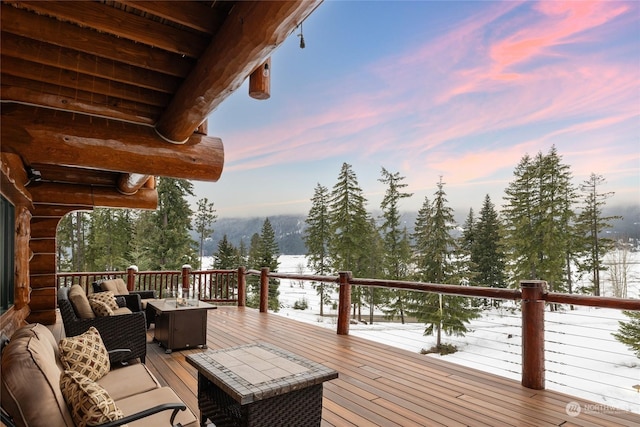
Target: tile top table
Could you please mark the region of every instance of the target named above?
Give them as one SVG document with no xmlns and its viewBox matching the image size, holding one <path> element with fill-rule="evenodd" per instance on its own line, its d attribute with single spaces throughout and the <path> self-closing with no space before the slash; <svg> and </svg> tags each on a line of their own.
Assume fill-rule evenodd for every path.
<svg viewBox="0 0 640 427">
<path fill-rule="evenodd" d="M 199 373 L 222 390 L 237 402 L 243 405 L 320 384 L 325 381 L 337 378 L 339 374 L 334 370 L 267 343 L 258 343 L 188 355 L 186 358 L 189 363 L 197 368 Z"/>
</svg>

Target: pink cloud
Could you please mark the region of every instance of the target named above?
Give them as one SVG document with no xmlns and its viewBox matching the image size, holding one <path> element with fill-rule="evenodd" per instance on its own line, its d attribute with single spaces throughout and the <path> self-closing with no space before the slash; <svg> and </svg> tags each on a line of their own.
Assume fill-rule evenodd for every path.
<svg viewBox="0 0 640 427">
<path fill-rule="evenodd" d="M 637 63 L 628 65 L 607 61 L 605 52 L 573 56 L 567 48 L 577 41 L 586 44 L 593 35 L 590 31 L 610 22 L 628 10 L 628 5 L 605 2 L 552 2 L 536 3 L 500 2 L 487 7 L 481 15 L 472 17 L 423 47 L 375 64 L 363 64 L 363 68 L 376 70 L 371 79 L 364 74 L 359 75 L 361 92 L 352 91 L 350 84 L 331 88 L 322 96 L 299 97 L 298 101 L 315 110 L 305 116 L 293 110 L 289 118 L 264 127 L 230 135 L 234 148 L 227 153 L 228 170 L 240 170 L 294 162 L 304 158 L 322 159 L 332 156 L 372 156 L 385 152 L 384 161 L 395 162 L 414 177 L 416 182 L 436 182 L 438 170 L 447 173 L 449 182 L 457 184 L 490 177 L 498 171 L 513 168 L 525 152 L 534 154 L 562 137 L 591 139 L 594 132 L 638 115 L 637 93 L 639 89 Z M 474 138 L 504 130 L 530 129 L 562 121 L 568 123 L 534 131 L 536 136 L 517 136 L 509 148 L 479 147 Z M 538 64 L 533 71 L 526 65 L 551 56 L 557 60 Z M 516 8 L 528 9 L 534 4 L 534 11 L 514 18 Z M 499 26 L 490 36 L 482 37 L 488 26 Z M 614 158 L 609 164 L 620 164 Z"/>
</svg>

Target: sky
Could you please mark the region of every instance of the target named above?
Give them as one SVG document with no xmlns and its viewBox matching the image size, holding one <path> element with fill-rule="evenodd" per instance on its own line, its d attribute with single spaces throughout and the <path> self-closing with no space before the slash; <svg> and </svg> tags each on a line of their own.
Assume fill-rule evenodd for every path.
<svg viewBox="0 0 640 427">
<path fill-rule="evenodd" d="M 500 210 L 505 189 L 513 179 L 516 166 L 525 155 L 547 154 L 554 145 L 564 164 L 569 165 L 576 185 L 583 183 L 592 172 L 606 178 L 601 192 L 614 192 L 607 205 L 640 205 L 640 2 L 591 1 L 351 1 L 325 0 L 271 56 L 271 98 L 258 101 L 248 96 L 248 80 L 209 116 L 208 134 L 222 139 L 225 150 L 225 165 L 219 182 L 194 182 L 195 199 L 207 198 L 215 207 L 218 217 L 266 217 L 283 214 L 308 214 L 317 184 L 333 189 L 344 162 L 352 166 L 371 212 L 379 209 L 386 187 L 380 181 L 382 168 L 404 177 L 405 190 L 413 195 L 401 200 L 400 211 L 417 211 L 434 193 L 441 176 L 449 204 L 458 213 L 479 212 L 486 194 Z M 301 31 L 307 47 L 299 48 Z"/>
</svg>

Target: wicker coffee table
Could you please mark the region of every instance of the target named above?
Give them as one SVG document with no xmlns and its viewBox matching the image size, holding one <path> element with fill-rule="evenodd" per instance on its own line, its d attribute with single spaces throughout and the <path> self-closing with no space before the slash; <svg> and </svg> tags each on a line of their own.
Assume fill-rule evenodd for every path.
<svg viewBox="0 0 640 427">
<path fill-rule="evenodd" d="M 269 344 L 260 343 L 188 355 L 185 359 L 198 370 L 198 398 L 201 425 L 205 427 L 207 418 L 217 427 L 236 426 L 263 426 L 267 427 L 288 426 L 320 426 L 322 415 L 322 382 L 338 378 L 338 373 L 334 370 Z"/>
</svg>

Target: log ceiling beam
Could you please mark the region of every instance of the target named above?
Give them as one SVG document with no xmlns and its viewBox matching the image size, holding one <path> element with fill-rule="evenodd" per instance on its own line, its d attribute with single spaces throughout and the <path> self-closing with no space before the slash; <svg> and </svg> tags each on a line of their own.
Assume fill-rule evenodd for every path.
<svg viewBox="0 0 640 427">
<path fill-rule="evenodd" d="M 154 124 L 161 113 L 161 107 L 124 100 L 119 98 L 66 88 L 43 82 L 36 83 L 40 90 L 32 90 L 26 88 L 34 86 L 34 82 L 24 78 L 3 74 L 0 95 L 1 99 L 7 101 L 17 100 L 35 105 L 64 110 L 148 124 Z"/>
<path fill-rule="evenodd" d="M 186 77 L 193 65 L 193 59 L 159 49 L 151 49 L 146 45 L 122 38 L 116 38 L 112 35 L 100 33 L 93 30 L 53 19 L 13 7 L 2 5 L 0 15 L 2 31 L 14 34 L 93 55 L 99 58 L 104 58 L 142 68 L 168 74 L 182 78 Z M 78 2 L 68 2 L 73 5 Z"/>
<path fill-rule="evenodd" d="M 162 18 L 168 20 L 178 23 L 182 25 L 207 34 L 212 35 L 217 27 L 223 22 L 226 15 L 217 9 L 198 2 L 182 2 L 179 8 L 175 8 L 175 1 L 152 1 L 148 0 L 138 1 L 130 1 L 124 0 L 122 3 Z"/>
<path fill-rule="evenodd" d="M 60 111 L 7 103 L 3 103 L 1 112 L 2 124 L 0 135 L 2 142 L 1 151 L 20 154 L 22 159 L 34 163 L 53 164 L 103 170 L 206 181 L 217 181 L 222 173 L 224 161 L 224 151 L 221 139 L 193 133 L 184 145 L 169 145 L 149 126 L 116 121 Z"/>
<path fill-rule="evenodd" d="M 54 83 L 68 89 L 94 93 L 107 96 L 111 96 L 115 94 L 120 98 L 139 103 L 145 103 L 154 106 L 164 107 L 170 100 L 170 95 L 168 94 L 117 82 L 68 70 L 61 70 L 53 66 L 42 65 L 21 59 L 7 56 L 2 54 L 0 58 L 2 65 L 2 73 L 38 82 L 49 83 Z"/>
<path fill-rule="evenodd" d="M 57 68 L 63 68 L 75 74 L 80 74 L 107 79 L 125 84 L 138 86 L 159 92 L 172 93 L 176 90 L 180 82 L 180 78 L 161 73 L 99 57 L 43 42 L 29 39 L 9 33 L 3 31 L 0 35 L 2 42 L 2 54 L 8 57 L 19 58 L 28 61 L 46 65 Z M 52 80 L 58 82 L 59 78 Z"/>
<path fill-rule="evenodd" d="M 238 2 L 231 11 L 213 41 L 202 55 L 195 67 L 180 88 L 156 125 L 158 132 L 166 139 L 179 143 L 187 140 L 198 126 L 225 99 L 240 86 L 250 73 L 264 61 L 286 38 L 321 2 L 320 0 L 296 0 L 294 1 L 268 1 Z"/>
<path fill-rule="evenodd" d="M 133 195 L 123 195 L 114 188 L 100 187 L 96 187 L 85 185 L 50 183 L 37 183 L 29 187 L 36 206 L 49 205 L 60 207 L 69 206 L 72 210 L 91 209 L 95 207 L 129 208 L 134 209 L 156 209 L 158 201 L 158 194 L 156 189 L 141 188 Z"/>
<path fill-rule="evenodd" d="M 102 33 L 109 34 L 118 38 L 132 40 L 170 52 L 181 55 L 197 58 L 206 47 L 209 38 L 204 35 L 165 25 L 127 12 L 110 6 L 93 2 L 83 2 L 23 1 L 12 3 L 18 6 L 45 15 L 54 16 L 63 21 L 69 21 L 79 26 L 90 27 Z"/>
</svg>

